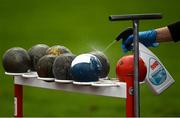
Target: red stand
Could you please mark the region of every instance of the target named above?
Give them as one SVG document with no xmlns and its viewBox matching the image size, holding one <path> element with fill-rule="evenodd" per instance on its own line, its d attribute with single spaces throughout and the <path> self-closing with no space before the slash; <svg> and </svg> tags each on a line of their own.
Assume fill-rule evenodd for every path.
<svg viewBox="0 0 180 118">
<path fill-rule="evenodd" d="M 23 86 L 22 85 L 14 84 L 14 117 L 23 117 Z"/>
<path fill-rule="evenodd" d="M 134 86 L 133 81 L 134 79 L 131 77 L 126 77 L 126 85 L 127 83 L 126 88 L 126 96 L 127 94 L 126 103 L 126 117 L 134 117 L 135 116 L 134 111 L 134 92 L 133 94 L 134 90 Z"/>
<path fill-rule="evenodd" d="M 14 79 L 14 117 L 23 117 L 23 85 L 27 85 L 35 87 L 47 88 L 52 89 L 59 90 L 72 91 L 76 92 L 89 93 L 97 95 L 111 96 L 125 98 L 126 100 L 126 117 L 133 117 L 135 116 L 134 111 L 134 106 L 133 83 L 133 79 L 131 76 L 127 76 L 125 80 L 126 80 L 126 84 L 122 84 L 122 85 L 120 88 L 119 86 L 115 87 L 109 87 L 111 88 L 105 87 L 99 88 L 86 86 L 78 87 L 74 85 L 70 84 L 64 85 L 63 83 L 61 86 L 57 86 L 57 83 L 54 82 L 52 83 L 45 82 L 41 80 L 29 78 L 27 79 L 26 77 L 25 79 L 19 76 L 16 76 Z M 119 93 L 120 91 L 121 95 Z"/>
</svg>

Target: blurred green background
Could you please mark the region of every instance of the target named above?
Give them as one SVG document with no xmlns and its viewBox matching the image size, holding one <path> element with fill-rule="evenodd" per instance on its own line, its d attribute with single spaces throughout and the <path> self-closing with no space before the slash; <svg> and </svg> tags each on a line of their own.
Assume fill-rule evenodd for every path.
<svg viewBox="0 0 180 118">
<path fill-rule="evenodd" d="M 140 21 L 140 30 L 146 30 L 161 27 L 173 22 L 180 20 L 179 8 L 180 0 L 121 0 L 0 0 L 0 61 L 2 61 L 2 54 L 9 48 L 19 46 L 27 49 L 36 44 L 44 43 L 50 46 L 57 44 L 66 46 L 75 54 L 79 54 L 89 52 L 95 49 L 103 50 L 110 42 L 112 42 L 119 32 L 133 24 L 130 21 L 114 22 L 113 23 L 108 20 L 108 16 L 114 14 L 152 13 L 158 12 L 163 14 L 163 20 Z M 28 87 L 24 87 L 24 116 L 78 116 L 76 117 L 85 116 L 111 116 L 109 117 L 118 116 L 125 116 L 125 100 L 116 98 L 97 96 L 88 95 L 43 89 Z M 155 96 L 146 85 L 141 85 L 141 116 L 180 116 L 180 101 L 179 103 L 180 95 L 179 89 L 180 83 L 180 72 L 179 74 L 180 66 L 180 56 L 179 52 L 180 48 L 180 44 L 171 42 L 172 43 L 163 43 L 157 48 L 151 49 L 161 60 L 176 81 L 175 84 L 159 96 Z M 10 77 L 5 75 L 2 66 L 0 66 L 0 116 L 13 116 L 13 79 Z M 124 55 L 119 47 L 120 43 L 116 43 L 105 53 L 109 58 L 111 66 L 110 77 L 115 77 L 115 67 L 117 60 Z"/>
</svg>

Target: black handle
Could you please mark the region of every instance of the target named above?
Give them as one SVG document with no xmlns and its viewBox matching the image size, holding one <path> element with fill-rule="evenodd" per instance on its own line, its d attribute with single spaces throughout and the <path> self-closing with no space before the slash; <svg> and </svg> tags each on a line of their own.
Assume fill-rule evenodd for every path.
<svg viewBox="0 0 180 118">
<path fill-rule="evenodd" d="M 159 13 L 153 13 L 149 14 L 134 14 L 120 15 L 113 15 L 109 16 L 109 20 L 112 21 L 127 20 L 139 20 L 143 19 L 141 20 L 155 19 L 161 19 L 162 17 L 163 16 Z"/>
<path fill-rule="evenodd" d="M 119 41 L 121 39 L 123 39 L 123 41 L 129 37 L 127 36 L 129 36 L 133 34 L 133 28 L 128 28 L 124 30 L 116 37 L 116 39 L 114 40 Z"/>
<path fill-rule="evenodd" d="M 124 30 L 116 37 L 116 39 L 114 40 L 119 41 L 121 38 L 123 43 L 129 36 L 133 34 L 133 28 L 128 28 Z M 127 44 L 129 45 L 126 45 L 126 48 L 129 50 L 131 50 L 131 44 Z"/>
</svg>

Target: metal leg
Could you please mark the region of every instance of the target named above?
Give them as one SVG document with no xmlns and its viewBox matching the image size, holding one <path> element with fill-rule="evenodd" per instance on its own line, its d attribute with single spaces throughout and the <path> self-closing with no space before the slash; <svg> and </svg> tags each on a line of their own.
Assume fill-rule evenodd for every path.
<svg viewBox="0 0 180 118">
<path fill-rule="evenodd" d="M 138 35 L 139 29 L 139 21 L 137 20 L 133 20 L 133 25 L 134 33 L 133 31 L 134 39 L 134 111 L 135 109 L 134 114 L 135 112 L 134 116 L 136 117 L 140 117 L 140 100 L 139 85 L 139 33 Z"/>
<path fill-rule="evenodd" d="M 23 86 L 21 85 L 14 84 L 14 116 L 17 117 L 23 117 Z"/>
<path fill-rule="evenodd" d="M 134 89 L 133 91 L 134 85 L 133 86 L 134 82 L 134 79 L 131 77 L 127 77 L 126 80 L 126 117 L 134 117 L 134 92 L 133 94 Z"/>
</svg>

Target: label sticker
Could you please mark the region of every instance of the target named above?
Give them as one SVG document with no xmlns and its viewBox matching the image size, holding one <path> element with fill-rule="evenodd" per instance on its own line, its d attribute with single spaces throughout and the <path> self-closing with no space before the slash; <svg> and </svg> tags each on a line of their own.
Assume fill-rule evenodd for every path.
<svg viewBox="0 0 180 118">
<path fill-rule="evenodd" d="M 154 58 L 150 58 L 149 61 L 150 66 L 149 71 L 149 80 L 150 80 L 152 84 L 157 86 L 160 85 L 166 80 L 167 76 L 166 72 L 162 65 Z"/>
<path fill-rule="evenodd" d="M 14 97 L 14 116 L 17 116 L 17 99 L 18 98 Z"/>
</svg>

